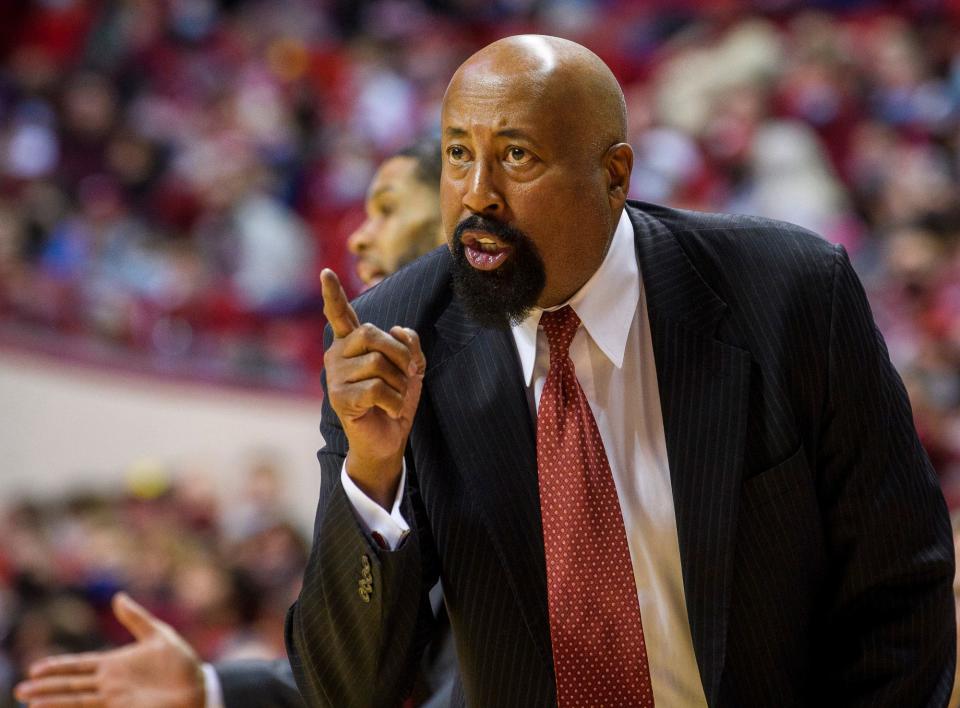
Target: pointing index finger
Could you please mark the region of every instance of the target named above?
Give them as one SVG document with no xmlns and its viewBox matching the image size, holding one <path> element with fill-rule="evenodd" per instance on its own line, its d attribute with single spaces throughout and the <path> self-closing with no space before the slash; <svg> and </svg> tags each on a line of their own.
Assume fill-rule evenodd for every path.
<svg viewBox="0 0 960 708">
<path fill-rule="evenodd" d="M 341 284 L 335 272 L 328 268 L 324 268 L 321 273 L 322 294 L 324 302 L 323 310 L 336 338 L 342 338 L 349 334 L 359 325 L 359 319 L 349 302 Z"/>
</svg>

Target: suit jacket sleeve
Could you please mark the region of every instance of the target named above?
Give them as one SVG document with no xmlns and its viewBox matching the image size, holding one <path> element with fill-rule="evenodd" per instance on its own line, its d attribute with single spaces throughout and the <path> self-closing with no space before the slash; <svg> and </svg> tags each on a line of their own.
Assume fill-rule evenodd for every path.
<svg viewBox="0 0 960 708">
<path fill-rule="evenodd" d="M 954 558 L 949 520 L 935 473 L 917 437 L 904 385 L 890 363 L 884 343 L 874 324 L 866 297 L 843 249 L 836 248 L 828 358 L 828 387 L 818 455 L 819 481 L 829 543 L 832 549 L 835 596 L 827 599 L 828 614 L 824 619 L 824 649 L 831 655 L 821 665 L 836 668 L 830 679 L 830 703 L 849 706 L 946 706 L 955 670 L 954 604 L 952 590 Z"/>
<path fill-rule="evenodd" d="M 347 438 L 325 396 L 322 408 L 321 431 L 326 446 L 318 453 L 321 469 L 321 489 L 314 529 L 313 545 L 299 598 L 288 612 L 285 633 L 287 651 L 298 687 L 309 705 L 337 707 L 397 705 L 410 691 L 418 658 L 433 622 L 427 593 L 436 579 L 426 577 L 420 546 L 424 534 L 411 522 L 411 532 L 394 552 L 380 548 L 364 530 L 338 478 L 347 452 Z M 400 510 L 409 521 L 424 518 L 415 511 L 415 493 L 410 492 L 414 472 L 409 455 L 407 461 L 407 490 Z M 360 590 L 366 567 L 372 580 L 367 593 Z M 327 348 L 332 337 L 328 326 L 325 338 Z"/>
<path fill-rule="evenodd" d="M 228 661 L 214 665 L 222 689 L 225 708 L 303 708 L 305 705 L 296 685 L 289 662 L 284 659 L 273 661 Z"/>
</svg>

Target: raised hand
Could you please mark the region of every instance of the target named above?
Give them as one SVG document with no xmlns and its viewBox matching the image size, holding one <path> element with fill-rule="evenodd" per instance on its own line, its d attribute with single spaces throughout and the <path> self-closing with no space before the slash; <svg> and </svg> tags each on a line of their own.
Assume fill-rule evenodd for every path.
<svg viewBox="0 0 960 708">
<path fill-rule="evenodd" d="M 201 663 L 195 652 L 173 628 L 158 619 L 124 593 L 119 593 L 112 599 L 115 616 L 135 636 L 136 642 L 114 650 L 54 656 L 39 660 L 30 666 L 29 679 L 16 686 L 15 697 L 32 708 L 127 708 L 134 705 L 140 708 L 204 708 L 205 698 Z"/>
<path fill-rule="evenodd" d="M 380 505 L 389 508 L 395 496 L 402 469 L 402 458 L 420 396 L 426 363 L 417 334 L 412 329 L 396 326 L 385 332 L 371 324 L 361 324 L 349 302 L 336 275 L 332 270 L 324 269 L 321 275 L 325 314 L 335 337 L 324 358 L 329 402 L 339 418 L 349 443 L 346 471 L 359 487 Z"/>
</svg>

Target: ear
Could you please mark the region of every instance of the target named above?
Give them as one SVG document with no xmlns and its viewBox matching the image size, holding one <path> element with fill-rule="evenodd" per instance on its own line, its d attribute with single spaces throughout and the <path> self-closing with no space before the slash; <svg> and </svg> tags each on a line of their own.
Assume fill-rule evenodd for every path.
<svg viewBox="0 0 960 708">
<path fill-rule="evenodd" d="M 622 208 L 626 200 L 629 188 L 634 156 L 631 146 L 626 143 L 616 143 L 607 150 L 603 158 L 603 163 L 607 181 L 608 196 L 612 207 L 616 209 Z"/>
</svg>

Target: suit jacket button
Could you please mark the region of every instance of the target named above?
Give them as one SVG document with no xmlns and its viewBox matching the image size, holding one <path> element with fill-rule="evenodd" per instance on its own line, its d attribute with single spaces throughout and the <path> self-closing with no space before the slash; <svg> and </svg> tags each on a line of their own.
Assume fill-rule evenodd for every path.
<svg viewBox="0 0 960 708">
<path fill-rule="evenodd" d="M 360 578 L 358 582 L 358 593 L 364 602 L 369 603 L 373 592 L 373 579 L 370 561 L 368 555 L 364 554 L 360 557 L 361 565 L 361 571 Z"/>
</svg>

